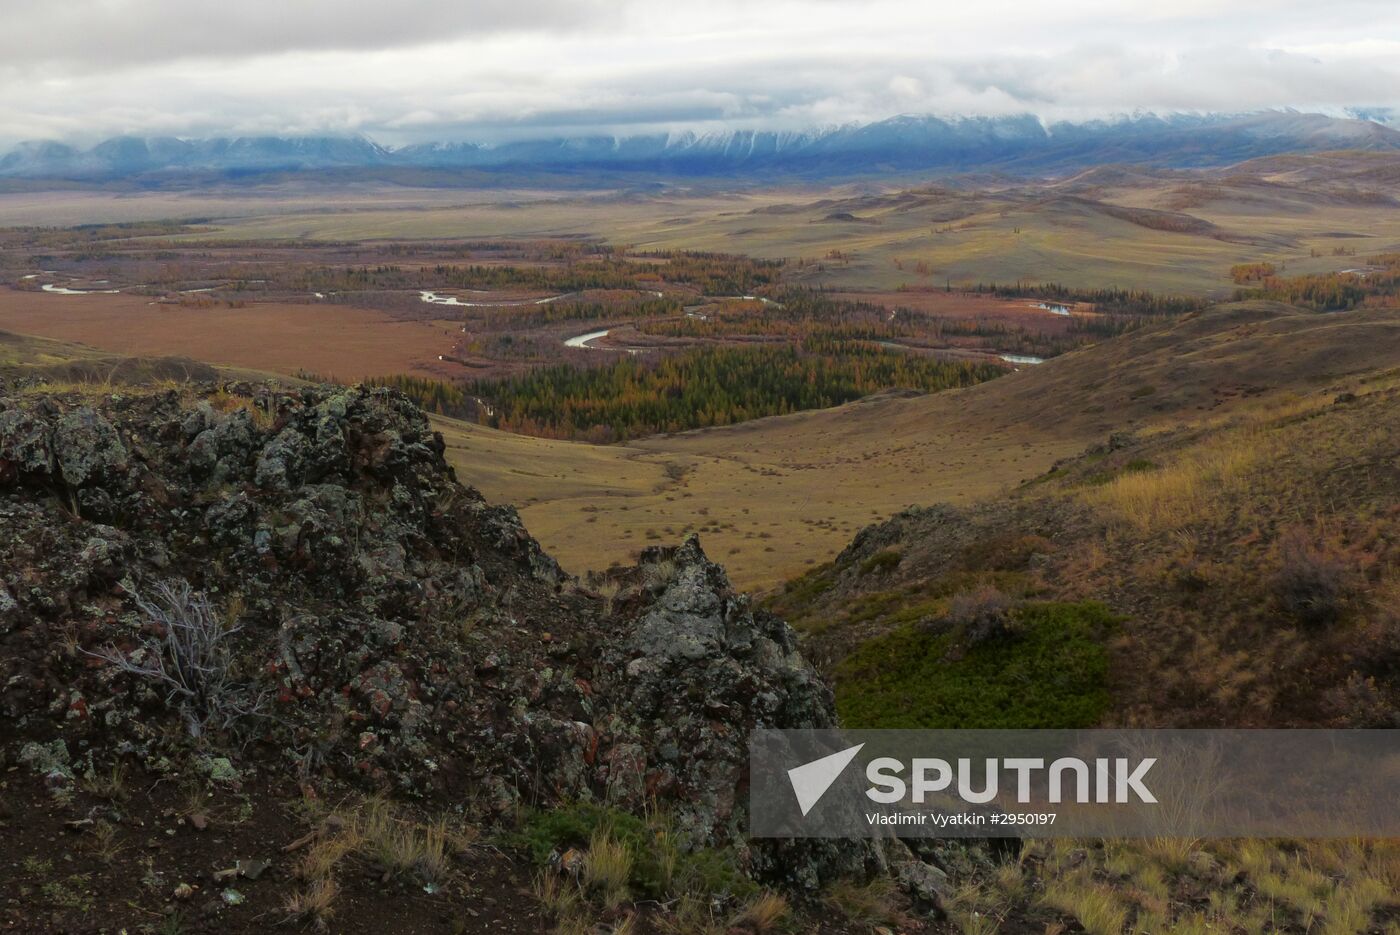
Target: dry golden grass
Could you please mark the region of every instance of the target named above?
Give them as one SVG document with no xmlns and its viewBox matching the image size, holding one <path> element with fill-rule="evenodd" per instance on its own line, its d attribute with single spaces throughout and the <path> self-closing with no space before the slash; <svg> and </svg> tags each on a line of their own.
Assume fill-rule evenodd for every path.
<svg viewBox="0 0 1400 935">
<path fill-rule="evenodd" d="M 762 935 L 779 930 L 789 915 L 790 908 L 786 899 L 779 894 L 766 890 L 752 901 L 734 917 L 732 924 L 745 930 Z"/>
<path fill-rule="evenodd" d="M 1270 455 L 1266 439 L 1234 436 L 1227 439 L 1218 439 L 1183 453 L 1177 461 L 1165 467 L 1122 475 L 1085 495 L 1089 502 L 1140 531 L 1176 529 L 1198 521 L 1210 508 L 1249 485 L 1249 469 Z"/>
<path fill-rule="evenodd" d="M 823 903 L 847 921 L 859 926 L 898 926 L 904 923 L 905 917 L 899 906 L 893 882 L 886 877 L 878 877 L 864 884 L 844 880 L 838 881 L 827 887 L 823 894 Z"/>
<path fill-rule="evenodd" d="M 283 903 L 283 910 L 288 918 L 306 924 L 312 924 L 320 930 L 327 929 L 336 912 L 335 905 L 340 893 L 339 885 L 332 876 L 315 880 L 303 888 L 288 895 Z"/>
<path fill-rule="evenodd" d="M 619 906 L 630 897 L 629 883 L 633 867 L 632 853 L 606 829 L 600 829 L 591 836 L 582 874 L 585 887 L 597 897 L 604 908 L 610 910 Z"/>
<path fill-rule="evenodd" d="M 528 528 L 570 572 L 580 573 L 630 561 L 647 544 L 678 543 L 688 532 L 697 532 L 710 556 L 724 563 L 734 582 L 744 589 L 771 586 L 835 554 L 862 528 L 915 503 L 968 500 L 995 495 L 1043 471 L 1054 460 L 1082 449 L 1090 435 L 1056 438 L 1031 427 L 1024 434 L 989 424 L 961 412 L 957 403 L 938 396 L 916 399 L 884 399 L 715 430 L 604 447 L 512 436 L 451 420 L 433 420 L 448 442 L 448 456 L 463 481 L 479 487 L 490 500 L 516 503 Z M 679 461 L 691 467 L 680 480 L 668 477 L 665 466 Z"/>
<path fill-rule="evenodd" d="M 123 802 L 129 797 L 130 791 L 128 780 L 129 771 L 125 762 L 116 762 L 105 772 L 95 772 L 83 778 L 83 787 L 92 795 L 109 802 Z"/>
<path fill-rule="evenodd" d="M 84 845 L 96 858 L 104 863 L 113 863 L 125 849 L 126 845 L 119 839 L 118 827 L 105 820 L 98 820 L 91 828 L 89 833 L 84 840 Z"/>
<path fill-rule="evenodd" d="M 1122 935 L 1129 919 L 1128 911 L 1111 888 L 1104 885 L 1076 878 L 1065 880 L 1056 880 L 1047 884 L 1045 893 L 1041 898 L 1044 905 L 1055 909 L 1071 917 L 1090 935 Z"/>
<path fill-rule="evenodd" d="M 378 864 L 387 875 L 416 875 L 426 882 L 433 883 L 444 881 L 450 871 L 452 855 L 462 846 L 461 840 L 443 820 L 426 823 L 412 821 L 399 816 L 384 802 L 376 800 L 370 802 L 357 818 L 355 829 L 360 851 Z"/>
<path fill-rule="evenodd" d="M 302 848 L 293 868 L 293 876 L 304 885 L 287 899 L 283 909 L 289 917 L 325 929 L 333 915 L 340 890 L 337 879 L 347 866 L 368 867 L 385 878 L 410 875 L 425 883 L 445 883 L 451 875 L 453 858 L 469 847 L 476 837 L 472 830 L 451 825 L 444 819 L 425 823 L 402 816 L 383 800 L 374 799 L 323 813 L 319 808 L 311 808 L 311 816 L 316 819 L 313 830 L 292 846 Z"/>
<path fill-rule="evenodd" d="M 954 900 L 954 915 L 967 931 L 984 931 L 1008 917 L 1062 931 L 1067 919 L 1093 935 L 1233 932 L 1249 934 L 1283 930 L 1316 931 L 1336 935 L 1356 935 L 1385 929 L 1385 920 L 1400 904 L 1396 882 L 1400 869 L 1400 843 L 1385 841 L 1303 841 L 1225 840 L 1198 843 L 1184 862 L 1166 859 L 1154 843 L 1135 840 L 1092 842 L 1053 840 L 1026 843 L 1021 861 L 1000 866 L 989 882 L 970 881 L 959 887 Z"/>
<path fill-rule="evenodd" d="M 532 886 L 533 894 L 541 906 L 551 915 L 558 919 L 573 917 L 583 902 L 578 885 L 572 880 L 546 869 L 535 876 Z"/>
<path fill-rule="evenodd" d="M 342 861 L 359 850 L 363 843 L 356 827 L 352 826 L 339 834 L 320 839 L 311 845 L 297 862 L 294 873 L 300 879 L 313 882 L 331 877 Z"/>
<path fill-rule="evenodd" d="M 1104 485 L 1084 493 L 1085 500 L 1140 532 L 1182 530 L 1259 487 L 1255 470 L 1274 465 L 1306 450 L 1307 420 L 1333 406 L 1334 392 L 1303 394 L 1290 390 L 1272 396 L 1240 402 L 1224 414 L 1185 422 L 1180 426 L 1197 437 L 1194 443 L 1176 448 L 1169 463 L 1150 469 L 1121 474 Z M 1388 378 L 1370 384 L 1372 392 L 1390 388 L 1394 382 Z"/>
</svg>

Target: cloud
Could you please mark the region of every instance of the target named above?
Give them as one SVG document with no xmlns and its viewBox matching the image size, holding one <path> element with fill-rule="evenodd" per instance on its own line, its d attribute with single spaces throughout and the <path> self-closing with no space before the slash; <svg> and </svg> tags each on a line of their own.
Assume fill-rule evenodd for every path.
<svg viewBox="0 0 1400 935">
<path fill-rule="evenodd" d="M 476 42 L 505 33 L 555 34 L 607 28 L 617 7 L 606 0 L 473 0 L 469 2 L 434 0 L 104 0 L 5 0 L 8 28 L 0 32 L 0 60 L 13 69 L 33 69 L 56 65 L 79 72 L 125 67 L 152 67 L 168 61 L 259 57 L 292 51 L 393 49 L 453 38 Z"/>
<path fill-rule="evenodd" d="M 899 113 L 986 114 L 1034 113 L 1051 120 L 1145 110 L 1238 112 L 1282 106 L 1329 111 L 1361 106 L 1382 114 L 1400 106 L 1400 6 L 1389 0 L 1336 0 L 1324 8 L 1293 0 L 1180 1 L 1068 0 L 1052 5 L 1024 0 L 989 0 L 957 5 L 908 0 L 714 0 L 702 7 L 676 0 L 249 0 L 5 0 L 8 29 L 0 37 L 0 141 L 56 137 L 84 142 L 112 134 L 363 133 L 390 143 L 435 139 L 499 140 L 548 134 L 629 133 L 764 127 L 786 129 L 879 119 Z"/>
</svg>

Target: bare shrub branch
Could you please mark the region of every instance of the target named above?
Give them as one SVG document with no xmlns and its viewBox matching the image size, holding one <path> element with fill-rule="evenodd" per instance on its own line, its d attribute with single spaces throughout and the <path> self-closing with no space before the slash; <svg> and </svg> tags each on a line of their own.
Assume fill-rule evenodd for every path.
<svg viewBox="0 0 1400 935">
<path fill-rule="evenodd" d="M 178 707 L 192 737 L 200 737 L 211 720 L 226 729 L 240 718 L 256 714 L 262 700 L 250 698 L 245 686 L 235 683 L 234 662 L 230 639 L 243 628 L 222 618 L 206 594 L 194 591 L 187 581 L 179 580 L 155 585 L 152 599 L 137 593 L 133 595 L 137 608 L 155 633 L 143 635 L 137 648 L 126 653 L 113 646 L 88 654 L 107 661 L 121 671 L 155 681 L 166 689 L 166 702 Z"/>
</svg>

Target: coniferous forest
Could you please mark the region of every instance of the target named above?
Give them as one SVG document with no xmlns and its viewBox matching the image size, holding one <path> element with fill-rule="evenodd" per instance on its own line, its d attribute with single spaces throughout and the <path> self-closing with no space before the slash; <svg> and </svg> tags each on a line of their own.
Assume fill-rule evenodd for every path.
<svg viewBox="0 0 1400 935">
<path fill-rule="evenodd" d="M 482 420 L 494 427 L 534 435 L 604 442 L 734 423 L 766 416 L 838 405 L 887 388 L 905 387 L 928 392 L 976 384 L 1006 371 L 991 363 L 955 362 L 877 348 L 862 342 L 821 340 L 804 342 L 801 347 L 703 347 L 652 362 L 628 357 L 601 367 L 581 369 L 566 365 L 547 367 L 504 380 L 472 382 L 466 391 L 491 402 L 494 414 Z"/>
</svg>

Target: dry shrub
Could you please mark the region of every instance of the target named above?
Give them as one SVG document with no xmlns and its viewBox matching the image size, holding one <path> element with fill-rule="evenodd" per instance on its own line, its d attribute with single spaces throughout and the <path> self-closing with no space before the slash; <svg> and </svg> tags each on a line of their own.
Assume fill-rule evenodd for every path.
<svg viewBox="0 0 1400 935">
<path fill-rule="evenodd" d="M 960 566 L 969 571 L 1021 571 L 1027 569 L 1037 555 L 1048 555 L 1055 550 L 1054 544 L 1041 536 L 1011 533 L 983 537 L 964 547 L 960 557 Z"/>
<path fill-rule="evenodd" d="M 231 604 L 228 613 L 219 613 L 206 593 L 195 591 L 187 581 L 179 579 L 155 585 L 153 599 L 134 593 L 133 599 L 153 635 L 139 636 L 137 649 L 128 653 L 113 646 L 91 654 L 123 671 L 152 681 L 166 693 L 167 702 L 179 710 L 192 737 L 199 738 L 210 724 L 227 729 L 241 718 L 258 714 L 264 699 L 252 697 L 247 687 L 237 681 L 231 639 L 243 629 L 236 619 L 241 610 L 241 600 Z"/>
<path fill-rule="evenodd" d="M 1374 679 L 1353 671 L 1344 683 L 1328 691 L 1325 696 L 1328 705 L 1345 727 L 1359 729 L 1381 729 L 1400 728 L 1400 710 L 1390 696 Z"/>
<path fill-rule="evenodd" d="M 1318 628 L 1334 625 L 1343 618 L 1353 586 L 1353 567 L 1343 554 L 1325 545 L 1317 545 L 1303 530 L 1293 530 L 1283 536 L 1279 545 L 1279 568 L 1274 581 L 1276 599 L 1287 614 L 1306 626 Z"/>
<path fill-rule="evenodd" d="M 1358 658 L 1364 663 L 1366 670 L 1388 680 L 1393 680 L 1400 676 L 1400 580 L 1382 583 L 1373 598 L 1373 611 L 1357 636 Z"/>
<path fill-rule="evenodd" d="M 1014 602 L 1010 597 L 994 587 L 984 586 L 971 591 L 962 592 L 952 597 L 946 617 L 947 621 L 956 627 L 962 628 L 969 643 L 977 644 L 1014 635 L 1017 629 L 1013 614 Z"/>
</svg>

